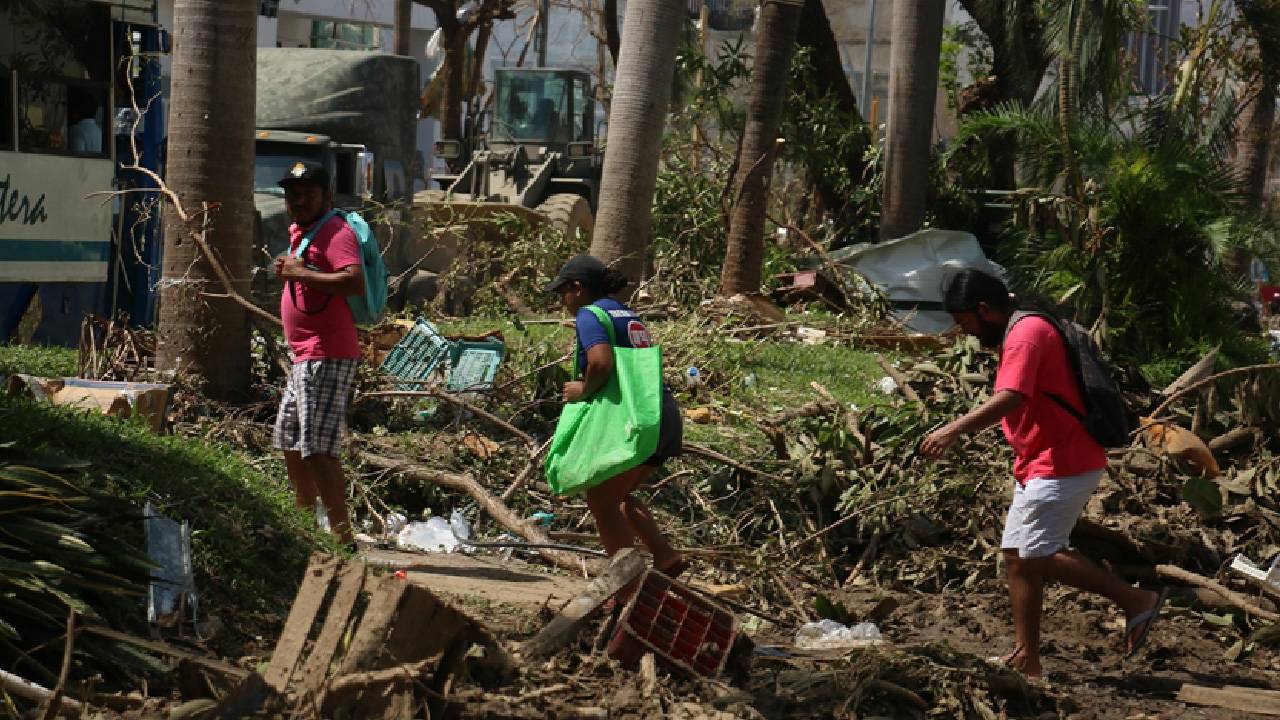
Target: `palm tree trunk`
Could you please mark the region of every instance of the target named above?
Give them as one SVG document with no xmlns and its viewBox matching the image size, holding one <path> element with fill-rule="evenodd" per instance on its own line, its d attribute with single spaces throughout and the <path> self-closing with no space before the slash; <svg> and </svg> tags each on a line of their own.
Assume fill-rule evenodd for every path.
<svg viewBox="0 0 1280 720">
<path fill-rule="evenodd" d="M 1271 164 L 1271 140 L 1275 122 L 1276 84 L 1264 77 L 1255 83 L 1248 93 L 1252 98 L 1243 110 L 1240 121 L 1240 130 L 1236 148 L 1236 165 L 1240 184 L 1239 188 L 1246 204 L 1250 209 L 1260 212 L 1266 208 L 1268 171 Z"/>
<path fill-rule="evenodd" d="M 681 26 L 686 7 L 684 0 L 631 0 L 627 3 L 608 128 L 598 213 L 590 252 L 607 263 L 613 263 L 635 282 L 642 274 L 652 216 L 652 207 L 664 126 L 670 98 L 677 49 L 682 35 Z"/>
<path fill-rule="evenodd" d="M 831 98 L 843 116 L 865 118 L 865 108 L 860 109 L 844 72 L 838 46 L 822 0 L 806 0 L 795 39 L 796 46 L 809 48 L 814 81 L 799 89 L 813 107 Z M 849 195 L 838 186 L 839 178 L 824 170 L 825 162 L 819 153 L 828 153 L 831 149 L 824 147 L 815 147 L 805 160 L 821 200 L 820 205 L 830 216 L 838 231 L 848 226 L 851 219 L 847 210 Z M 862 178 L 866 169 L 864 144 L 851 144 L 840 161 L 848 176 L 856 182 Z"/>
<path fill-rule="evenodd" d="M 257 3 L 252 0 L 177 0 L 174 13 L 173 89 L 168 126 L 168 156 L 166 181 L 188 211 L 199 211 L 201 201 L 220 204 L 207 241 L 219 256 L 242 293 L 247 294 L 254 219 L 253 191 Z M 202 292 L 222 290 L 208 264 L 203 261 L 176 213 L 166 214 L 159 320 L 158 368 L 203 382 L 205 393 L 216 399 L 242 398 L 248 386 L 250 367 L 248 321 L 244 310 L 233 302 L 204 298 Z"/>
<path fill-rule="evenodd" d="M 767 0 L 762 7 L 759 20 L 754 61 L 747 104 L 746 122 L 738 163 L 737 191 L 732 213 L 725 261 L 722 271 L 720 294 L 726 296 L 759 291 L 761 285 L 764 225 L 777 137 L 798 24 L 803 6 L 789 0 Z"/>
<path fill-rule="evenodd" d="M 938 80 L 945 0 L 897 0 L 893 7 L 893 44 L 891 50 L 889 99 L 884 188 L 880 234 L 881 241 L 896 238 L 918 230 L 924 222 Z"/>
</svg>

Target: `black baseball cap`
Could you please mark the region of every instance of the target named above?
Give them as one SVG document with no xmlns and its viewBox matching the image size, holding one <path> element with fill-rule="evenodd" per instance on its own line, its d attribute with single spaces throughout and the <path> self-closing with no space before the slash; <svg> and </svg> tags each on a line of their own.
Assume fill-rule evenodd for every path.
<svg viewBox="0 0 1280 720">
<path fill-rule="evenodd" d="M 277 182 L 280 187 L 286 188 L 291 184 L 302 182 L 312 182 L 317 184 L 324 190 L 330 190 L 330 179 L 328 171 L 321 165 L 315 162 L 299 161 L 293 165 L 285 176 Z"/>
<path fill-rule="evenodd" d="M 575 281 L 598 285 L 604 279 L 607 269 L 604 263 L 595 257 L 587 254 L 580 254 L 567 261 L 556 276 L 544 289 L 548 292 L 557 292 L 567 284 Z"/>
</svg>

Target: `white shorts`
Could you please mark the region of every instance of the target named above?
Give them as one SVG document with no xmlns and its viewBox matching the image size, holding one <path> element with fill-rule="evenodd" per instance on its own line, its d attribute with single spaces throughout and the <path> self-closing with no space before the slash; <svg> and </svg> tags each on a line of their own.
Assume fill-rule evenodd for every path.
<svg viewBox="0 0 1280 720">
<path fill-rule="evenodd" d="M 1068 547 L 1070 533 L 1102 477 L 1105 470 L 1101 469 L 1079 475 L 1059 478 L 1033 478 L 1028 480 L 1025 486 L 1015 482 L 1014 496 L 1008 512 L 1001 542 L 1002 550 L 1016 550 L 1020 558 L 1032 558 L 1047 557 Z"/>
</svg>

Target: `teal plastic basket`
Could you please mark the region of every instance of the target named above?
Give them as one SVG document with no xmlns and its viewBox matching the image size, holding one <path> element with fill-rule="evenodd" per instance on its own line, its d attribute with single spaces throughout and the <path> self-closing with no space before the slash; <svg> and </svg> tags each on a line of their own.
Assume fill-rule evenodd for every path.
<svg viewBox="0 0 1280 720">
<path fill-rule="evenodd" d="M 381 371 L 390 375 L 401 381 L 395 386 L 401 391 L 424 390 L 427 381 L 442 359 L 448 355 L 452 344 L 440 334 L 436 327 L 424 318 L 417 318 L 414 325 L 387 355 L 380 367 Z"/>
</svg>

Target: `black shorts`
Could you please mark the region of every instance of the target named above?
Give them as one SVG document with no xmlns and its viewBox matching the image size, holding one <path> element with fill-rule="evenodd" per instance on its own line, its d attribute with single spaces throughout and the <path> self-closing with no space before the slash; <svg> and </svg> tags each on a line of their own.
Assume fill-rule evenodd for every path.
<svg viewBox="0 0 1280 720">
<path fill-rule="evenodd" d="M 662 399 L 662 409 L 658 445 L 653 455 L 642 464 L 656 469 L 661 467 L 666 460 L 682 455 L 683 437 L 683 424 L 681 412 L 674 396 L 668 389 L 664 387 Z"/>
</svg>

